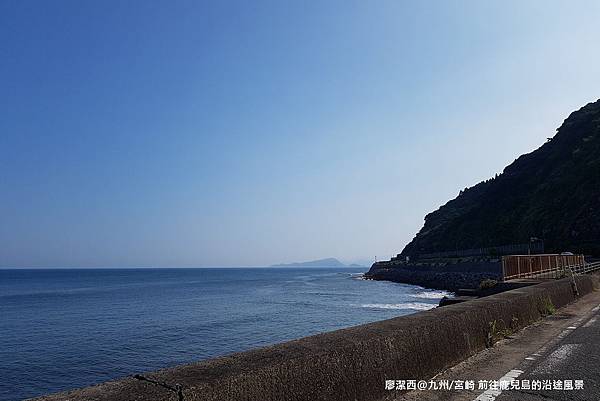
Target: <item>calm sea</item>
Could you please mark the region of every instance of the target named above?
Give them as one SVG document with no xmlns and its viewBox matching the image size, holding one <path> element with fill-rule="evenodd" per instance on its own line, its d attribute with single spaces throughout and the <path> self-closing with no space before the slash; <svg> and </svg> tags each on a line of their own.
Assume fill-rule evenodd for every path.
<svg viewBox="0 0 600 401">
<path fill-rule="evenodd" d="M 132 374 L 190 362 L 331 330 L 394 317 L 432 308 L 445 293 L 408 285 L 361 280 L 365 268 L 329 269 L 240 268 L 236 269 L 100 269 L 0 270 L 0 401 L 16 400 L 92 384 Z"/>
</svg>

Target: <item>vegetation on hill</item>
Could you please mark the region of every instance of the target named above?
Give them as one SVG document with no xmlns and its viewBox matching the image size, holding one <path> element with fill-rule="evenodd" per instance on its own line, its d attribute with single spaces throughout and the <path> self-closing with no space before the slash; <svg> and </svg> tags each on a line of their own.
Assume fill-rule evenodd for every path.
<svg viewBox="0 0 600 401">
<path fill-rule="evenodd" d="M 546 251 L 553 252 L 571 251 L 600 256 L 600 99 L 571 114 L 557 131 L 556 135 L 536 150 L 520 157 L 504 169 L 502 174 L 460 192 L 459 196 L 425 217 L 424 227 L 404 249 L 401 254 L 414 256 L 424 253 L 493 246 L 528 242 L 533 236 L 545 240 Z"/>
</svg>

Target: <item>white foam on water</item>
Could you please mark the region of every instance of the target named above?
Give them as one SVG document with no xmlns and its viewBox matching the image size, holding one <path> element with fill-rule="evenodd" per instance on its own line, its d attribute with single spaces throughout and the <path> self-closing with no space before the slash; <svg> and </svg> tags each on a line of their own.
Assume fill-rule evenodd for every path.
<svg viewBox="0 0 600 401">
<path fill-rule="evenodd" d="M 374 303 L 376 304 L 365 304 L 359 305 L 364 308 L 379 309 L 399 309 L 426 310 L 432 309 L 436 307 L 436 304 L 424 303 L 415 302 L 411 303 L 386 304 Z"/>
<path fill-rule="evenodd" d="M 438 291 L 432 290 L 434 291 L 424 291 L 416 294 L 412 294 L 411 297 L 425 299 L 441 299 L 445 296 L 451 295 L 450 294 L 450 293 L 446 291 Z"/>
</svg>

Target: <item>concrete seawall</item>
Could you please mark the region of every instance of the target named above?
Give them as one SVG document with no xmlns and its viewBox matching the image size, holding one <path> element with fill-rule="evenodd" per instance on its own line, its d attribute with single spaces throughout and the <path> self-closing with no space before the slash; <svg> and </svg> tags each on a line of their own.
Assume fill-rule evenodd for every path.
<svg viewBox="0 0 600 401">
<path fill-rule="evenodd" d="M 304 338 L 298 340 L 192 364 L 145 374 L 137 379 L 132 377 L 82 389 L 41 397 L 36 400 L 56 401 L 103 400 L 109 401 L 139 400 L 233 401 L 242 400 L 273 401 L 278 400 L 335 401 L 358 400 L 365 401 L 382 399 L 386 394 L 384 387 L 385 379 L 428 379 L 439 372 L 490 346 L 496 330 L 518 330 L 550 312 L 575 300 L 569 279 L 562 279 L 506 292 L 464 303 L 383 321 Z M 599 284 L 596 276 L 581 276 L 576 278 L 580 295 L 591 292 Z"/>
</svg>

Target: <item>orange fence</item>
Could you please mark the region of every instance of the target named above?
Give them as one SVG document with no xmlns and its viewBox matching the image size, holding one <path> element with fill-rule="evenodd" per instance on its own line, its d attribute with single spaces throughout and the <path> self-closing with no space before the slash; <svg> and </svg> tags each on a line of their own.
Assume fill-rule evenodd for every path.
<svg viewBox="0 0 600 401">
<path fill-rule="evenodd" d="M 548 254 L 542 255 L 511 255 L 502 257 L 502 263 L 503 279 L 507 280 L 519 278 L 552 278 L 559 277 L 565 270 L 565 268 L 578 268 L 585 265 L 584 255 L 570 255 Z"/>
</svg>

